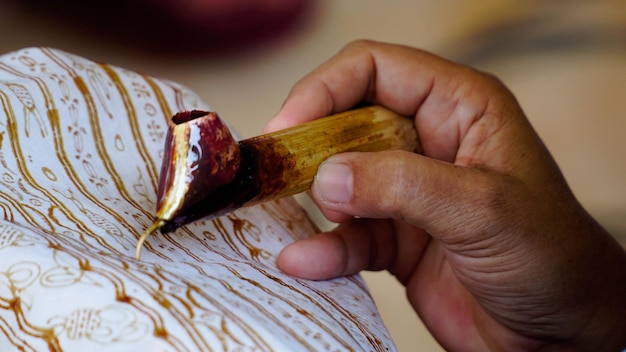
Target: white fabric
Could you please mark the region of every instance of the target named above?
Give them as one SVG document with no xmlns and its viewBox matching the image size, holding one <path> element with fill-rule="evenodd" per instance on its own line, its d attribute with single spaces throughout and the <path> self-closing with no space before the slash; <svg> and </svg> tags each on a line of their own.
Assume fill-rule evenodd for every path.
<svg viewBox="0 0 626 352">
<path fill-rule="evenodd" d="M 167 119 L 177 111 L 196 108 L 211 109 L 193 93 L 177 84 L 49 49 L 30 48 L 0 56 L 0 255 L 0 351 L 395 351 L 392 341 L 360 276 L 317 282 L 294 279 L 278 271 L 274 263 L 276 255 L 288 242 L 315 233 L 315 227 L 292 198 L 241 210 L 212 221 L 200 221 L 169 235 L 153 234 L 146 242 L 140 262 L 133 258 L 137 238 L 152 220 Z"/>
</svg>

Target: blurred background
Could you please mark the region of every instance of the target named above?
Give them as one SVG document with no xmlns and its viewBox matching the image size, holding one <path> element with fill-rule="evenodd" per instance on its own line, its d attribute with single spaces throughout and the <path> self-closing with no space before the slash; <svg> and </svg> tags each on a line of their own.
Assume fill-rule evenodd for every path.
<svg viewBox="0 0 626 352">
<path fill-rule="evenodd" d="M 495 74 L 515 93 L 532 122 L 554 155 L 578 198 L 622 243 L 626 243 L 626 2 L 620 0 L 570 1 L 509 1 L 485 0 L 478 2 L 455 0 L 428 1 L 330 0 L 249 0 L 241 3 L 219 0 L 113 0 L 109 1 L 51 0 L 0 0 L 0 54 L 31 46 L 54 47 L 98 61 L 177 81 L 191 88 L 231 123 L 244 138 L 260 134 L 264 125 L 277 111 L 292 85 L 301 77 L 333 55 L 351 40 L 365 38 L 415 46 Z M 385 272 L 364 274 L 383 317 L 400 351 L 441 351 L 437 344 L 423 327 L 406 301 L 402 288 Z M 333 226 L 320 218 L 304 197 L 300 199 L 324 227 Z"/>
</svg>

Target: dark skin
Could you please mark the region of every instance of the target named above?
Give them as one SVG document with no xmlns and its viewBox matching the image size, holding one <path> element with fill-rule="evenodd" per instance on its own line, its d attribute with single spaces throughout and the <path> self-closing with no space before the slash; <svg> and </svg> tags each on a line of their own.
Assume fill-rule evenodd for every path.
<svg viewBox="0 0 626 352">
<path fill-rule="evenodd" d="M 266 125 L 269 132 L 339 112 L 364 102 L 378 104 L 414 119 L 424 152 L 422 156 L 402 151 L 371 153 L 348 153 L 330 157 L 320 168 L 310 193 L 328 219 L 340 223 L 337 228 L 286 247 L 276 261 L 279 268 L 290 275 L 318 280 L 353 274 L 363 270 L 389 270 L 406 288 L 407 298 L 435 338 L 448 350 L 485 351 L 571 350 L 582 351 L 615 351 L 626 347 L 626 251 L 579 205 L 552 157 L 533 129 L 513 95 L 497 78 L 413 48 L 367 41 L 354 42 L 295 85 L 279 113 Z"/>
</svg>

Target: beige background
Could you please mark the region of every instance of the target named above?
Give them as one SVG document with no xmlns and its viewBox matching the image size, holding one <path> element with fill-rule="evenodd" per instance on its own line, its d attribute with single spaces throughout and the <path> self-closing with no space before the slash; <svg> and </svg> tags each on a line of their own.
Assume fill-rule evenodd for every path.
<svg viewBox="0 0 626 352">
<path fill-rule="evenodd" d="M 72 24 L 3 0 L 0 4 L 0 53 L 30 46 L 47 46 L 61 49 L 93 59 L 177 81 L 190 87 L 217 110 L 245 137 L 259 134 L 266 121 L 277 111 L 290 88 L 298 79 L 354 39 L 366 38 L 412 45 L 482 68 L 498 75 L 516 94 L 529 117 L 556 157 L 573 189 L 584 205 L 620 238 L 626 237 L 626 57 L 626 4 L 622 1 L 554 1 L 549 4 L 536 1 L 514 2 L 487 0 L 479 3 L 456 0 L 430 1 L 391 1 L 367 0 L 319 1 L 309 19 L 288 36 L 261 47 L 224 57 L 167 58 L 118 45 L 110 38 L 93 35 Z M 440 349 L 414 315 L 399 285 L 387 273 L 365 273 L 374 297 L 400 351 L 436 351 Z"/>
</svg>

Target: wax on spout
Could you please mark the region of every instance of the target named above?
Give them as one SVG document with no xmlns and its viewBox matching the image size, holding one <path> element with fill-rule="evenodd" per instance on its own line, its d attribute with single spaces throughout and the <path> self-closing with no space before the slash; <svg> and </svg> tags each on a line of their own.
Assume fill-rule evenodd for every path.
<svg viewBox="0 0 626 352">
<path fill-rule="evenodd" d="M 157 206 L 155 222 L 140 236 L 135 257 L 139 258 L 141 247 L 146 238 L 153 232 L 168 226 L 172 220 L 196 203 L 235 179 L 239 168 L 241 157 L 239 147 L 226 124 L 222 122 L 217 113 L 198 110 L 178 112 L 168 123 L 168 127 L 157 193 Z"/>
</svg>

